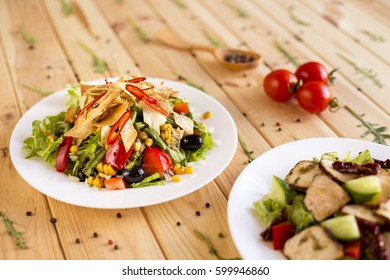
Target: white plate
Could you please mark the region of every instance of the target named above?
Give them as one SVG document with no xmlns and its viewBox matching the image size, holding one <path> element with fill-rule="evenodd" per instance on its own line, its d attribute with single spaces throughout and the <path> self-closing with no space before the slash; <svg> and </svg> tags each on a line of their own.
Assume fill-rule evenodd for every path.
<svg viewBox="0 0 390 280">
<path fill-rule="evenodd" d="M 179 96 L 188 99 L 193 112 L 201 114 L 207 111 L 212 112 L 212 118 L 201 121 L 214 130 L 211 135 L 217 144 L 206 155 L 206 159 L 195 164 L 195 174 L 183 175 L 181 182 L 175 183 L 166 181 L 164 186 L 155 186 L 136 189 L 129 189 L 117 191 L 111 191 L 104 189 L 98 190 L 88 187 L 84 184 L 71 182 L 65 174 L 56 172 L 54 167 L 49 165 L 39 158 L 33 159 L 25 159 L 26 151 L 23 150 L 23 141 L 32 134 L 32 121 L 40 120 L 49 115 L 55 115 L 66 109 L 65 103 L 69 99 L 66 95 L 67 89 L 61 90 L 45 98 L 36 104 L 24 114 L 15 127 L 10 140 L 10 154 L 14 165 L 19 174 L 34 188 L 48 196 L 64 202 L 80 206 L 98 208 L 126 208 L 146 206 L 164 202 L 184 196 L 204 186 L 220 174 L 230 162 L 237 148 L 237 131 L 234 121 L 226 109 L 212 97 L 198 89 L 176 82 L 153 78 L 146 79 L 155 84 L 164 81 L 165 85 L 180 92 Z M 102 84 L 104 80 L 91 81 L 91 84 Z M 115 78 L 109 80 L 115 82 Z"/>
<path fill-rule="evenodd" d="M 340 157 L 346 156 L 349 150 L 352 158 L 360 152 L 368 148 L 373 158 L 382 159 L 390 158 L 390 147 L 366 141 L 360 140 L 341 138 L 314 138 L 291 142 L 276 147 L 268 151 L 257 158 L 244 169 L 235 182 L 231 191 L 228 203 L 228 221 L 233 240 L 243 259 L 254 260 L 254 259 L 273 260 L 285 259 L 280 251 L 274 251 L 272 247 L 272 242 L 264 242 L 259 234 L 264 230 L 255 214 L 253 206 L 253 202 L 262 198 L 268 191 L 273 174 L 283 179 L 299 160 L 318 158 L 325 152 L 338 152 Z"/>
</svg>

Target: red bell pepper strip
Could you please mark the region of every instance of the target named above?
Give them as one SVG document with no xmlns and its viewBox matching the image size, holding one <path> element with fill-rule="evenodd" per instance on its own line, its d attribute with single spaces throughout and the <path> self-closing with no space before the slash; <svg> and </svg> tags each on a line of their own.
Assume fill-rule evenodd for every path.
<svg viewBox="0 0 390 280">
<path fill-rule="evenodd" d="M 106 92 L 104 92 L 102 93 L 89 103 L 80 111 L 78 113 L 76 116 L 76 118 L 80 117 L 83 113 L 91 108 L 97 101 L 101 99 Z"/>
<path fill-rule="evenodd" d="M 73 137 L 65 137 L 63 140 L 63 141 L 59 146 L 57 150 L 56 159 L 56 171 L 59 172 L 63 172 L 67 169 L 68 163 L 68 156 L 70 149 L 72 145 Z"/>
<path fill-rule="evenodd" d="M 294 227 L 292 223 L 287 221 L 285 222 L 279 223 L 272 226 L 272 230 L 273 246 L 274 250 L 281 250 L 283 247 L 288 238 L 289 238 L 293 235 L 294 231 Z"/>
<path fill-rule="evenodd" d="M 111 128 L 107 138 L 107 144 L 110 145 L 115 142 L 118 138 L 123 128 L 126 123 L 130 118 L 132 114 L 132 112 L 131 110 L 127 110 L 119 119 Z"/>
<path fill-rule="evenodd" d="M 112 166 L 119 170 L 123 170 L 126 164 L 126 162 L 132 152 L 132 148 L 131 147 L 127 153 L 123 143 L 118 141 L 115 142 L 115 143 L 110 146 L 105 155 L 104 162 L 111 165 Z"/>
<path fill-rule="evenodd" d="M 126 90 L 130 92 L 132 95 L 141 100 L 145 102 L 149 107 L 158 112 L 168 117 L 169 115 L 163 108 L 158 105 L 157 100 L 148 95 L 143 91 L 139 88 L 135 86 L 128 84 L 126 86 Z"/>
<path fill-rule="evenodd" d="M 357 240 L 345 242 L 343 245 L 345 255 L 355 259 L 359 259 L 362 257 L 363 251 L 363 243 L 361 239 Z"/>
<path fill-rule="evenodd" d="M 142 81 L 146 80 L 146 77 L 136 77 L 138 78 L 128 79 L 130 80 L 125 80 L 126 83 L 138 83 Z"/>
</svg>

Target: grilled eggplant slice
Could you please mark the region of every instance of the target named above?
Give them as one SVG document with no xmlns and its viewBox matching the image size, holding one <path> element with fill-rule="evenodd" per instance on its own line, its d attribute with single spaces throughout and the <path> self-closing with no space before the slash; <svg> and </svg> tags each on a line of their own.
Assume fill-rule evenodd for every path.
<svg viewBox="0 0 390 280">
<path fill-rule="evenodd" d="M 309 160 L 302 160 L 296 164 L 286 177 L 285 179 L 289 184 L 293 188 L 299 191 L 305 192 L 312 182 L 314 177 L 319 174 L 323 174 L 324 173 L 320 170 L 318 162 L 313 161 Z"/>
<path fill-rule="evenodd" d="M 384 232 L 382 235 L 385 247 L 388 254 L 388 259 L 390 259 L 390 232 Z"/>
<path fill-rule="evenodd" d="M 344 206 L 341 209 L 341 213 L 344 214 L 351 214 L 358 218 L 369 221 L 370 222 L 381 225 L 384 224 L 385 220 L 374 212 L 374 210 L 366 206 L 362 205 L 349 204 Z"/>
<path fill-rule="evenodd" d="M 307 228 L 291 238 L 287 240 L 284 246 L 283 251 L 284 255 L 289 259 L 294 260 L 333 260 L 340 259 L 344 256 L 343 249 L 342 245 L 332 238 L 328 233 L 326 229 L 318 225 Z"/>
<path fill-rule="evenodd" d="M 388 201 L 382 203 L 379 205 L 379 209 L 377 210 L 376 211 L 377 214 L 385 218 L 390 222 L 390 200 L 386 200 Z"/>
<path fill-rule="evenodd" d="M 355 179 L 359 177 L 359 175 L 354 173 L 345 173 L 335 170 L 332 165 L 334 161 L 326 160 L 321 160 L 319 164 L 320 169 L 326 174 L 328 175 L 335 181 L 341 185 L 350 180 Z"/>
<path fill-rule="evenodd" d="M 306 207 L 317 221 L 321 221 L 325 219 L 333 214 L 350 201 L 350 196 L 346 193 L 342 187 L 341 187 L 329 177 L 326 175 L 316 175 L 314 178 L 312 183 L 308 189 L 307 188 L 306 195 L 304 201 Z"/>
</svg>

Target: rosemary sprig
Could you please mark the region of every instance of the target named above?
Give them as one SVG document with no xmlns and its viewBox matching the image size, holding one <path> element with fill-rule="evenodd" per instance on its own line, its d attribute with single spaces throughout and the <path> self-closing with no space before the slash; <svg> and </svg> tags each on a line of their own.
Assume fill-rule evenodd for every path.
<svg viewBox="0 0 390 280">
<path fill-rule="evenodd" d="M 81 42 L 79 42 L 79 45 L 86 51 L 90 54 L 93 60 L 94 72 L 102 74 L 108 71 L 107 63 L 102 59 L 97 56 L 92 49 L 91 50 L 88 46 Z"/>
<path fill-rule="evenodd" d="M 23 87 L 30 90 L 35 92 L 41 95 L 42 96 L 47 96 L 52 94 L 53 92 L 54 91 L 49 91 L 44 89 L 38 88 L 38 87 L 26 84 L 22 84 Z"/>
<path fill-rule="evenodd" d="M 36 40 L 34 36 L 30 34 L 25 30 L 24 26 L 20 26 L 19 29 L 19 33 L 22 37 L 25 42 L 31 45 L 35 44 L 36 42 Z"/>
<path fill-rule="evenodd" d="M 135 23 L 132 19 L 128 17 L 128 20 L 130 24 L 133 28 L 134 30 L 137 34 L 140 40 L 144 43 L 148 43 L 149 41 L 149 37 L 147 33 L 143 30 L 140 27 L 140 26 Z"/>
<path fill-rule="evenodd" d="M 380 81 L 376 72 L 375 72 L 371 69 L 365 67 L 361 67 L 359 66 L 353 61 L 347 57 L 343 55 L 338 53 L 337 55 L 349 64 L 355 69 L 355 71 L 363 75 L 363 78 L 367 78 L 372 80 L 374 84 L 380 88 L 384 87 L 383 86 L 382 82 Z"/>
<path fill-rule="evenodd" d="M 386 42 L 385 38 L 381 35 L 375 33 L 365 29 L 359 29 L 360 30 L 357 30 L 363 34 L 367 35 L 371 40 L 378 42 L 382 42 L 382 43 Z"/>
<path fill-rule="evenodd" d="M 244 150 L 248 157 L 248 160 L 244 162 L 246 164 L 251 163 L 255 158 L 251 155 L 253 155 L 253 151 L 250 151 L 247 146 L 243 139 L 241 137 L 239 133 L 238 135 L 238 139 L 240 144 Z"/>
<path fill-rule="evenodd" d="M 298 24 L 304 26 L 309 26 L 310 24 L 310 22 L 305 21 L 298 17 L 293 13 L 294 8 L 295 10 L 294 6 L 289 6 L 288 9 L 288 13 L 291 19 Z"/>
<path fill-rule="evenodd" d="M 239 260 L 241 259 L 237 257 L 235 258 L 224 258 L 219 255 L 216 250 L 211 243 L 211 242 L 204 234 L 199 231 L 195 229 L 194 232 L 202 241 L 204 241 L 208 248 L 210 254 L 214 256 L 219 260 Z"/>
<path fill-rule="evenodd" d="M 282 45 L 280 40 L 278 39 L 275 40 L 275 45 L 278 50 L 285 56 L 287 60 L 295 66 L 297 67 L 301 65 L 300 64 L 294 56 L 285 49 Z"/>
<path fill-rule="evenodd" d="M 173 3 L 180 8 L 184 10 L 188 8 L 187 4 L 185 3 L 181 0 L 172 0 Z"/>
<path fill-rule="evenodd" d="M 225 4 L 234 11 L 236 12 L 239 17 L 243 18 L 247 18 L 249 17 L 248 13 L 238 6 L 233 4 L 231 1 L 225 1 Z"/>
<path fill-rule="evenodd" d="M 64 0 L 60 0 L 61 6 L 62 11 L 65 16 L 67 16 L 71 15 L 74 11 L 72 6 L 71 3 L 68 2 Z"/>
<path fill-rule="evenodd" d="M 179 78 L 178 79 L 183 81 L 188 85 L 198 89 L 206 93 L 207 93 L 204 87 L 204 86 L 199 85 L 185 77 L 181 75 L 176 74 L 175 71 L 172 71 L 174 75 L 175 75 Z"/>
<path fill-rule="evenodd" d="M 363 119 L 364 115 L 365 114 L 359 114 L 357 113 L 349 107 L 348 106 L 344 106 L 347 111 L 351 113 L 354 117 L 358 119 L 361 123 L 358 127 L 362 127 L 363 126 L 367 128 L 367 130 L 360 136 L 363 138 L 370 134 L 374 135 L 373 143 L 374 142 L 385 145 L 387 145 L 386 140 L 384 139 L 388 139 L 390 138 L 390 134 L 384 134 L 384 133 L 387 129 L 387 127 L 383 126 L 379 126 L 378 124 L 374 124 L 367 121 Z"/>
<path fill-rule="evenodd" d="M 22 249 L 26 249 L 27 248 L 25 244 L 25 242 L 23 238 L 22 233 L 19 232 L 14 228 L 13 223 L 8 217 L 6 214 L 1 211 L 0 210 L 0 215 L 3 219 L 5 225 L 8 232 L 9 233 L 15 237 L 17 241 L 17 246 Z"/>
<path fill-rule="evenodd" d="M 224 44 L 222 42 L 211 36 L 210 32 L 209 34 L 205 29 L 203 29 L 203 33 L 210 42 L 215 48 L 220 48 L 224 46 Z"/>
</svg>

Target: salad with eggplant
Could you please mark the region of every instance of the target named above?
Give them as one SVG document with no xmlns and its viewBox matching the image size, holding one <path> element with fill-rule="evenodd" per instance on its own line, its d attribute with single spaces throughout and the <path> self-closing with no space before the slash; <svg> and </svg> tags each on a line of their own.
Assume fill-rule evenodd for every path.
<svg viewBox="0 0 390 280">
<path fill-rule="evenodd" d="M 256 214 L 265 230 L 259 234 L 263 240 L 272 242 L 273 250 L 280 250 L 287 259 L 298 260 L 325 260 L 348 259 L 385 260 L 390 258 L 390 159 L 380 160 L 371 157 L 369 150 L 364 150 L 352 159 L 349 153 L 342 160 L 337 153 L 332 152 L 323 154 L 320 159 L 304 160 L 297 162 L 284 179 L 274 175 L 267 195 L 253 203 Z"/>
<path fill-rule="evenodd" d="M 180 97 L 178 92 L 162 83 L 153 84 L 144 77 L 135 77 L 127 78 L 121 77 L 118 81 L 97 85 L 80 84 L 69 88 L 67 92 L 68 97 L 67 110 L 53 116 L 48 116 L 42 120 L 35 120 L 32 124 L 32 135 L 24 140 L 24 148 L 27 152 L 26 158 L 41 157 L 58 171 L 66 174 L 93 187 L 113 190 L 161 185 L 167 180 L 175 182 L 181 181 L 181 174 L 190 174 L 194 172 L 194 166 L 189 164 L 205 158 L 205 153 L 213 147 L 212 135 L 191 110 L 188 101 Z"/>
</svg>

